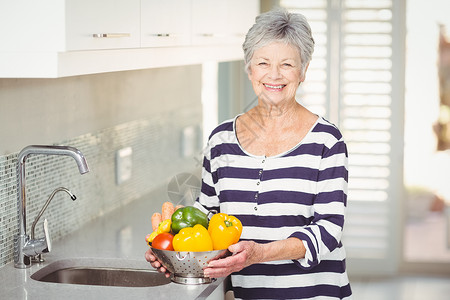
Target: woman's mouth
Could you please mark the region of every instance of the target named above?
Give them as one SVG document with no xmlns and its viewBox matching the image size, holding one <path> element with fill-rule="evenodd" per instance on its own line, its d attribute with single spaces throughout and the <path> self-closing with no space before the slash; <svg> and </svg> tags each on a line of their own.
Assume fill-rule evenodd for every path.
<svg viewBox="0 0 450 300">
<path fill-rule="evenodd" d="M 272 85 L 263 83 L 264 86 L 269 89 L 274 90 L 279 90 L 283 89 L 286 85 L 282 84 L 278 85 Z"/>
</svg>

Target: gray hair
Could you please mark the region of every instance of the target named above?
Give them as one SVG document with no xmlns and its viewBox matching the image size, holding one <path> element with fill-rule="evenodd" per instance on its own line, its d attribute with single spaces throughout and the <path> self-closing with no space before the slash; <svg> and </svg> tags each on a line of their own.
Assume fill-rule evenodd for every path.
<svg viewBox="0 0 450 300">
<path fill-rule="evenodd" d="M 244 51 L 245 72 L 250 73 L 250 63 L 255 50 L 273 42 L 283 42 L 298 48 L 302 63 L 301 68 L 302 74 L 311 60 L 311 57 L 314 50 L 314 40 L 312 36 L 311 29 L 306 19 L 302 14 L 294 13 L 290 13 L 284 9 L 277 9 L 262 14 L 256 17 L 255 23 L 250 29 L 247 34 L 244 42 L 242 46 Z"/>
</svg>

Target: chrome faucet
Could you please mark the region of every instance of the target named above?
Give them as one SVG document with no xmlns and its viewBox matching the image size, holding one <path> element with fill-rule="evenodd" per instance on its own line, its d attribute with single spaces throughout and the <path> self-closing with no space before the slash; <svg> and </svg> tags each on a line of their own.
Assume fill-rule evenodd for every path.
<svg viewBox="0 0 450 300">
<path fill-rule="evenodd" d="M 74 158 L 78 166 L 80 174 L 83 174 L 89 172 L 89 168 L 83 154 L 76 148 L 67 146 L 58 146 L 32 145 L 24 148 L 18 155 L 18 192 L 19 222 L 19 233 L 16 237 L 15 242 L 14 257 L 15 267 L 23 269 L 31 266 L 31 257 L 49 251 L 51 247 L 47 228 L 47 222 L 44 220 L 44 229 L 45 237 L 42 239 L 34 240 L 29 237 L 26 232 L 26 191 L 25 168 L 25 162 L 29 155 L 64 155 Z"/>
<path fill-rule="evenodd" d="M 44 219 L 44 229 L 45 238 L 38 239 L 36 243 L 28 243 L 34 245 L 30 245 L 31 251 L 34 251 L 37 255 L 32 258 L 32 261 L 40 262 L 44 262 L 44 259 L 42 257 L 42 253 L 49 252 L 51 251 L 51 244 L 50 237 L 48 233 L 47 224 L 47 219 Z M 53 191 L 40 211 L 32 224 L 31 229 L 31 241 L 35 241 L 35 227 L 41 217 L 57 192 L 63 191 L 67 193 L 71 198 L 74 202 L 77 199 L 75 195 L 70 192 L 71 191 L 64 187 L 59 187 Z"/>
</svg>

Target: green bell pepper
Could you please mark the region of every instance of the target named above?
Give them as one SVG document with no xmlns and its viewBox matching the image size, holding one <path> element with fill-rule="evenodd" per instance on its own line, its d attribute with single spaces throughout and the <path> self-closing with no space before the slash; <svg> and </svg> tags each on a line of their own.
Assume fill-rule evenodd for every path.
<svg viewBox="0 0 450 300">
<path fill-rule="evenodd" d="M 172 223 L 171 228 L 172 226 L 172 231 L 176 234 L 182 229 L 188 227 L 194 227 L 197 223 L 201 225 L 207 229 L 209 220 L 208 221 L 207 215 L 200 210 L 195 207 L 191 206 L 186 206 L 188 207 L 183 207 L 176 210 L 172 215 L 171 219 Z"/>
</svg>

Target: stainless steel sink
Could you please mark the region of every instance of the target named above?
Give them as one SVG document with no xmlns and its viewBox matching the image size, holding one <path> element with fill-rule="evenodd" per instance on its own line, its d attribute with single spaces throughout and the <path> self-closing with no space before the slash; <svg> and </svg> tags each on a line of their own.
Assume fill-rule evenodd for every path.
<svg viewBox="0 0 450 300">
<path fill-rule="evenodd" d="M 164 275 L 153 270 L 130 267 L 126 267 L 127 263 L 122 261 L 118 264 L 116 260 L 108 266 L 107 260 L 91 260 L 87 261 L 71 260 L 64 260 L 50 264 L 31 275 L 32 279 L 43 282 L 74 284 L 106 286 L 137 287 L 154 287 L 168 284 L 171 282 L 170 278 L 166 278 Z"/>
</svg>

